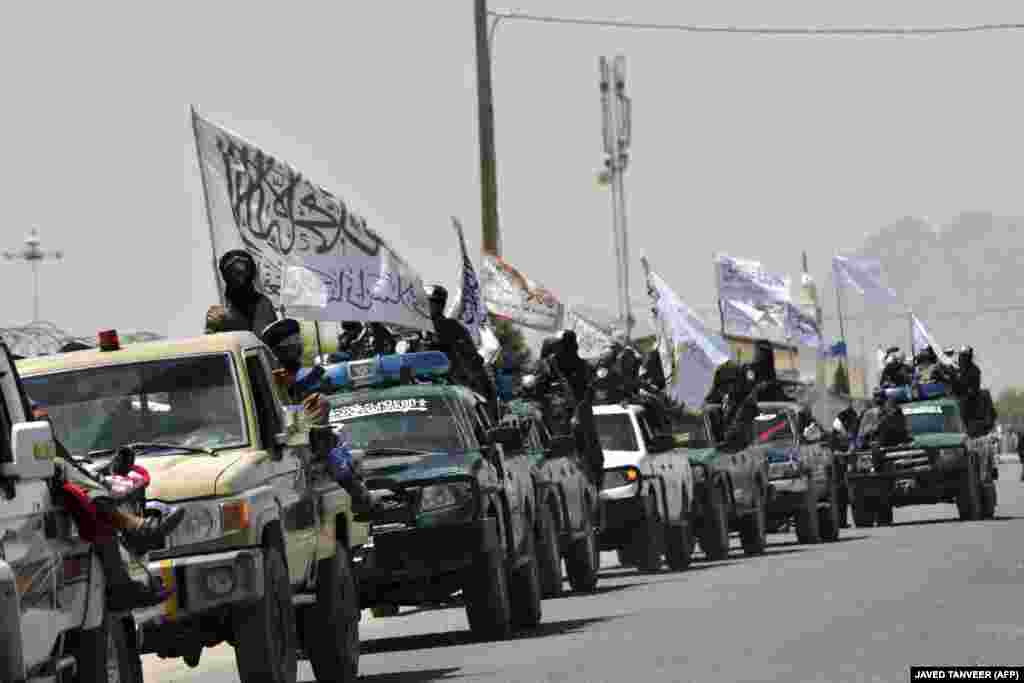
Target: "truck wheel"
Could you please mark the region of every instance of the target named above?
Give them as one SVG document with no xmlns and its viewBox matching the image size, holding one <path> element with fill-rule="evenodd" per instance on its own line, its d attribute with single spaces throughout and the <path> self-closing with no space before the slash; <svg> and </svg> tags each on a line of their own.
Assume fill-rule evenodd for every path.
<svg viewBox="0 0 1024 683">
<path fill-rule="evenodd" d="M 797 514 L 796 533 L 798 542 L 802 544 L 816 544 L 821 542 L 821 537 L 817 507 L 817 502 L 814 495 L 813 482 L 808 474 L 808 489 L 804 498 L 803 504 Z"/>
<path fill-rule="evenodd" d="M 839 526 L 844 529 L 850 527 L 849 512 L 850 505 L 848 488 L 844 485 L 838 487 L 839 503 Z"/>
<path fill-rule="evenodd" d="M 287 567 L 280 548 L 275 545 L 265 546 L 264 587 L 264 597 L 253 605 L 236 609 L 234 615 L 234 628 L 237 639 L 235 654 L 241 683 L 295 683 L 297 678 L 296 624 L 291 585 Z"/>
<path fill-rule="evenodd" d="M 982 519 L 990 519 L 994 518 L 997 504 L 997 491 L 994 483 L 990 483 L 983 486 L 981 497 L 981 513 Z"/>
<path fill-rule="evenodd" d="M 542 618 L 542 589 L 532 529 L 528 529 L 524 539 L 525 543 L 524 553 L 527 562 L 510 571 L 509 582 L 511 605 L 511 622 L 513 626 L 523 628 L 532 628 L 538 625 Z"/>
<path fill-rule="evenodd" d="M 346 547 L 338 542 L 334 557 L 319 561 L 316 604 L 306 609 L 304 613 L 306 641 L 304 649 L 309 656 L 316 680 L 321 682 L 352 683 L 358 678 L 358 665 L 360 653 L 359 623 L 360 609 L 355 579 Z"/>
<path fill-rule="evenodd" d="M 883 494 L 876 502 L 875 515 L 878 526 L 892 526 L 894 519 L 894 512 L 892 504 L 888 494 Z"/>
<path fill-rule="evenodd" d="M 699 534 L 700 545 L 708 560 L 716 561 L 726 559 L 729 552 L 729 538 L 728 511 L 725 493 L 721 485 L 716 484 L 710 489 L 708 505 Z"/>
<path fill-rule="evenodd" d="M 598 545 L 595 530 L 589 516 L 585 520 L 585 533 L 583 537 L 573 542 L 566 559 L 567 572 L 570 586 L 574 592 L 589 593 L 594 591 L 597 585 L 600 566 Z M 623 551 L 619 550 L 621 556 Z"/>
<path fill-rule="evenodd" d="M 536 530 L 536 557 L 539 564 L 540 575 L 544 598 L 556 598 L 562 595 L 563 587 L 562 561 L 559 544 L 559 535 L 550 505 L 546 503 L 539 506 L 538 511 L 538 522 Z"/>
<path fill-rule="evenodd" d="M 666 545 L 666 561 L 670 569 L 674 571 L 682 571 L 688 568 L 691 562 L 694 543 L 691 522 L 692 517 L 689 502 L 686 497 L 684 489 L 682 496 L 683 503 L 678 524 L 666 523 L 664 532 Z"/>
<path fill-rule="evenodd" d="M 875 520 L 874 509 L 865 495 L 863 491 L 855 489 L 853 493 L 853 500 L 851 505 L 855 526 L 858 528 L 870 528 L 874 526 Z"/>
<path fill-rule="evenodd" d="M 471 568 L 463 590 L 470 629 L 476 638 L 500 640 L 507 638 L 511 633 L 511 608 L 505 563 L 505 543 L 500 538 L 498 548 L 478 552 Z M 498 531 L 500 537 L 501 531 L 499 525 Z"/>
<path fill-rule="evenodd" d="M 756 495 L 754 510 L 747 514 L 741 521 L 740 537 L 743 550 L 746 556 L 754 556 L 763 554 L 767 544 L 767 514 L 766 503 L 762 488 L 758 485 L 755 489 Z"/>
<path fill-rule="evenodd" d="M 819 526 L 822 539 L 827 542 L 834 542 L 838 540 L 840 535 L 841 521 L 841 504 L 840 491 L 838 486 L 834 481 L 830 484 L 829 491 L 829 499 L 827 507 L 823 507 L 819 509 Z"/>
<path fill-rule="evenodd" d="M 968 457 L 967 467 L 961 482 L 961 490 L 957 499 L 957 503 L 960 519 L 964 521 L 977 520 L 981 518 L 981 495 L 976 464 L 974 457 Z"/>
<path fill-rule="evenodd" d="M 642 572 L 656 572 L 661 569 L 662 558 L 663 531 L 657 510 L 657 498 L 653 493 L 649 493 L 644 500 L 644 517 L 635 533 L 632 541 L 633 551 L 638 561 L 638 569 Z"/>
<path fill-rule="evenodd" d="M 72 680 L 76 683 L 143 683 L 140 657 L 129 647 L 125 631 L 124 621 L 113 617 L 108 613 L 98 628 L 78 633 L 73 651 L 77 666 L 76 676 Z"/>
</svg>

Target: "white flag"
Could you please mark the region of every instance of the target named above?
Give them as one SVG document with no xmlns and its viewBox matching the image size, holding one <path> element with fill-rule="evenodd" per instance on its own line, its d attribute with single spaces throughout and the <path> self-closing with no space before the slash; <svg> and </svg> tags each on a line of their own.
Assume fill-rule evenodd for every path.
<svg viewBox="0 0 1024 683">
<path fill-rule="evenodd" d="M 432 329 L 422 279 L 370 225 L 365 212 L 356 213 L 350 203 L 318 187 L 289 165 L 193 112 L 193 123 L 209 218 L 214 259 L 233 249 L 246 249 L 259 265 L 261 290 L 287 308 L 287 315 L 306 320 L 380 322 L 415 329 Z"/>
<path fill-rule="evenodd" d="M 870 303 L 877 305 L 884 305 L 895 303 L 898 299 L 896 293 L 890 288 L 882 284 L 881 262 L 877 259 L 873 259 L 861 257 L 847 257 L 836 255 L 833 259 L 833 271 L 837 283 L 851 287 L 860 294 Z"/>
<path fill-rule="evenodd" d="M 729 360 L 728 345 L 720 336 L 710 332 L 706 325 L 676 294 L 661 277 L 651 270 L 646 259 L 641 259 L 647 274 L 648 290 L 652 300 L 656 327 L 661 330 L 660 347 L 663 353 L 663 363 L 667 371 L 668 393 L 671 398 L 692 407 L 701 406 L 712 384 L 715 371 L 723 363 Z"/>
<path fill-rule="evenodd" d="M 564 307 L 551 292 L 527 278 L 519 271 L 499 257 L 492 254 L 485 254 L 482 267 L 481 280 L 483 299 L 488 311 L 493 315 L 536 330 L 552 332 L 561 328 L 564 316 Z"/>
<path fill-rule="evenodd" d="M 744 302 L 725 299 L 720 301 L 723 308 L 726 330 L 733 330 L 738 334 L 743 336 L 756 337 L 760 331 L 759 323 L 763 314 L 758 309 Z"/>
<path fill-rule="evenodd" d="M 500 341 L 490 325 L 486 324 L 480 327 L 481 342 L 478 351 L 486 365 L 493 365 L 501 354 L 502 348 Z"/>
<path fill-rule="evenodd" d="M 718 254 L 715 259 L 718 281 L 719 299 L 758 304 L 763 303 L 788 303 L 791 299 L 789 278 L 780 276 L 767 272 L 758 261 L 734 258 L 723 254 Z"/>
<path fill-rule="evenodd" d="M 478 348 L 481 346 L 481 327 L 487 324 L 486 311 L 482 301 L 480 284 L 472 262 L 469 256 L 461 223 L 456 218 L 452 217 L 453 226 L 456 232 L 460 246 L 462 262 L 461 285 L 449 307 L 447 315 L 460 321 L 469 332 Z"/>
<path fill-rule="evenodd" d="M 920 319 L 915 315 L 911 314 L 913 325 L 913 338 L 914 348 L 918 351 L 930 346 L 942 364 L 951 366 L 956 363 L 944 353 L 942 347 L 938 344 Z"/>
<path fill-rule="evenodd" d="M 816 319 L 797 306 L 787 303 L 785 325 L 787 338 L 795 341 L 799 344 L 816 348 L 821 348 L 822 340 Z"/>
<path fill-rule="evenodd" d="M 590 359 L 598 358 L 613 342 L 612 331 L 590 320 L 578 311 L 572 308 L 568 308 L 565 315 L 565 329 L 575 331 L 579 348 L 578 354 L 581 358 Z"/>
</svg>

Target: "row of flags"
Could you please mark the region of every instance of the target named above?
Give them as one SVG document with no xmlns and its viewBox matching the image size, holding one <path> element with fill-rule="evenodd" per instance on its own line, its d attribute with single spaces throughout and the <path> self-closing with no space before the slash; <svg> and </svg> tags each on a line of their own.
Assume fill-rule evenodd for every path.
<svg viewBox="0 0 1024 683">
<path fill-rule="evenodd" d="M 295 168 L 219 125 L 210 122 L 193 110 L 193 125 L 206 200 L 216 279 L 220 279 L 216 263 L 226 251 L 245 248 L 260 266 L 261 289 L 292 316 L 304 320 L 382 322 L 409 329 L 432 329 L 423 278 L 380 233 L 381 225 L 367 211 L 311 182 Z M 464 324 L 488 363 L 495 360 L 502 350 L 488 319 L 503 319 L 545 333 L 569 328 L 576 332 L 583 358 L 596 358 L 620 333 L 591 319 L 584 311 L 563 305 L 554 294 L 496 255 L 484 253 L 479 274 L 470 257 L 461 223 L 451 218 L 459 245 L 461 279 L 446 313 Z M 846 356 L 845 342 L 824 346 L 814 281 L 805 272 L 802 277 L 798 301 L 790 295 L 790 278 L 767 272 L 759 262 L 720 254 L 714 258 L 723 320 L 728 327 L 755 338 L 767 328 L 780 329 L 788 341 L 818 349 L 823 356 Z M 732 356 L 731 346 L 690 308 L 644 258 L 651 310 L 672 399 L 699 406 L 710 387 L 717 368 Z M 896 294 L 881 283 L 881 265 L 875 260 L 837 255 L 832 261 L 836 282 L 855 290 L 871 303 L 889 304 L 897 300 Z M 915 344 L 941 350 L 920 320 L 913 318 Z"/>
</svg>

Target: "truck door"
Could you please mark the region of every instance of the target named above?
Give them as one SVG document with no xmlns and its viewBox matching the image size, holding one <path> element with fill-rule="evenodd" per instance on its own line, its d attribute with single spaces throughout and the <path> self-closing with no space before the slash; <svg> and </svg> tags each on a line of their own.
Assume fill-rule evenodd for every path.
<svg viewBox="0 0 1024 683">
<path fill-rule="evenodd" d="M 277 435 L 284 432 L 283 407 L 272 388 L 271 362 L 264 349 L 252 349 L 245 352 L 247 372 L 252 389 L 254 407 L 262 445 L 268 456 L 258 467 L 265 468 L 267 485 L 273 487 L 275 498 L 281 507 L 281 522 L 286 544 L 285 550 L 292 584 L 302 583 L 308 575 L 316 555 L 316 546 L 319 529 L 317 504 L 311 482 L 311 456 L 308 447 L 281 446 L 277 444 Z"/>
</svg>

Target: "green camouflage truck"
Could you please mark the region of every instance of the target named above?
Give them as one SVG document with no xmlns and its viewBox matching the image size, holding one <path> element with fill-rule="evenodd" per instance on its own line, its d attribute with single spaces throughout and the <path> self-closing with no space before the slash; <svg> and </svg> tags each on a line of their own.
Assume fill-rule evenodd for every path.
<svg viewBox="0 0 1024 683">
<path fill-rule="evenodd" d="M 448 358 L 440 352 L 420 352 L 377 357 L 327 366 L 321 388 L 330 405 L 330 424 L 352 445 L 357 466 L 376 502 L 370 521 L 370 541 L 354 558 L 363 607 L 397 610 L 397 606 L 449 604 L 457 602 L 461 593 L 472 633 L 481 638 L 498 639 L 509 636 L 513 627 L 534 627 L 541 621 L 541 586 L 533 532 L 538 517 L 532 458 L 517 448 L 520 439 L 515 430 L 493 426 L 483 397 L 467 388 L 447 383 Z"/>
</svg>

